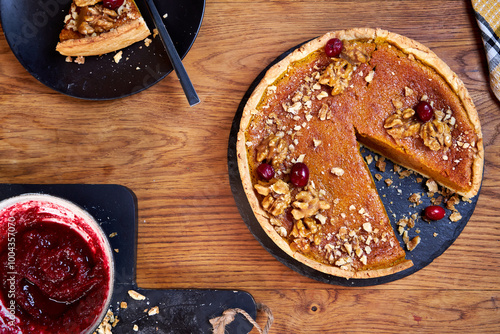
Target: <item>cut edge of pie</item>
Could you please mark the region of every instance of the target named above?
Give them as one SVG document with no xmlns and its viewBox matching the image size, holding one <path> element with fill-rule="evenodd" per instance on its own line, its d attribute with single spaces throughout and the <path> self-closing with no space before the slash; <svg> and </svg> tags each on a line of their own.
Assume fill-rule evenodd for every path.
<svg viewBox="0 0 500 334">
<path fill-rule="evenodd" d="M 466 191 L 450 189 L 466 198 L 472 198 L 477 195 L 481 185 L 484 160 L 484 152 L 480 122 L 476 109 L 470 96 L 462 81 L 458 77 L 435 53 L 425 46 L 404 36 L 381 29 L 363 28 L 352 29 L 329 32 L 322 36 L 310 41 L 296 49 L 282 60 L 271 67 L 260 81 L 247 101 L 242 113 L 239 131 L 237 135 L 237 154 L 238 166 L 242 184 L 248 200 L 258 222 L 272 241 L 290 256 L 312 268 L 321 272 L 345 278 L 367 278 L 385 276 L 405 270 L 413 266 L 413 261 L 406 259 L 387 267 L 372 270 L 350 271 L 316 261 L 296 251 L 292 250 L 287 241 L 278 234 L 269 221 L 269 215 L 262 208 L 254 189 L 249 167 L 246 144 L 246 131 L 252 118 L 252 112 L 258 106 L 267 87 L 273 84 L 287 69 L 293 62 L 303 59 L 311 53 L 323 47 L 329 39 L 336 38 L 348 40 L 368 39 L 387 42 L 394 45 L 408 55 L 413 55 L 416 59 L 434 70 L 443 77 L 453 91 L 458 97 L 467 113 L 477 135 L 477 153 L 472 164 L 472 186 Z M 406 165 L 401 161 L 395 161 L 403 166 L 431 179 L 434 175 L 427 175 Z M 451 188 L 441 180 L 435 179 L 439 183 L 447 188 Z"/>
<path fill-rule="evenodd" d="M 63 40 L 57 43 L 56 50 L 61 54 L 67 56 L 95 56 L 104 54 L 122 49 L 148 37 L 151 33 L 145 21 L 133 0 L 125 0 L 122 8 L 125 4 L 129 6 L 131 11 L 135 12 L 138 17 L 126 20 L 122 23 L 108 31 L 97 34 L 85 35 L 79 38 Z M 65 26 L 63 29 L 68 29 L 66 25 Z"/>
</svg>

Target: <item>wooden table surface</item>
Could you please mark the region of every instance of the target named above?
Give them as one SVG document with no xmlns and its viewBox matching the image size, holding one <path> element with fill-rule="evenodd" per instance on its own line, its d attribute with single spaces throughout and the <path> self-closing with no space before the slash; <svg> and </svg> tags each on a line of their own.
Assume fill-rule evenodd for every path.
<svg viewBox="0 0 500 334">
<path fill-rule="evenodd" d="M 129 97 L 110 101 L 85 101 L 60 94 L 40 83 L 25 70 L 10 50 L 2 30 L 0 36 L 0 183 L 74 183 L 121 184 L 131 189 L 137 195 L 139 224 L 137 282 L 142 288 L 211 288 L 245 290 L 252 294 L 255 300 L 270 307 L 275 319 L 270 333 L 391 332 L 435 333 L 440 332 L 500 332 L 500 233 L 498 214 L 500 207 L 500 104 L 489 89 L 486 60 L 471 4 L 467 1 L 363 1 L 290 0 L 286 1 L 252 0 L 208 0 L 201 30 L 184 63 L 202 101 L 194 107 L 189 107 L 174 73 L 149 89 Z M 325 284 L 300 275 L 279 262 L 263 248 L 250 232 L 240 215 L 230 188 L 227 159 L 228 140 L 233 117 L 244 94 L 256 76 L 281 53 L 302 42 L 332 30 L 354 27 L 380 27 L 412 38 L 428 46 L 450 66 L 465 83 L 477 107 L 482 124 L 485 148 L 484 180 L 475 212 L 456 242 L 429 266 L 406 278 L 382 285 L 356 288 Z M 264 326 L 265 316 L 259 312 L 258 322 Z"/>
</svg>

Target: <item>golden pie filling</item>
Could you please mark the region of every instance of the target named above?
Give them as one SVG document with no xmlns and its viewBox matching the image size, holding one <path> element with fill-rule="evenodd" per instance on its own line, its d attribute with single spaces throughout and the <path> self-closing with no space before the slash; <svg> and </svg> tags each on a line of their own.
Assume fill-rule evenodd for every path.
<svg viewBox="0 0 500 334">
<path fill-rule="evenodd" d="M 361 143 L 395 162 L 432 179 L 462 196 L 471 197 L 476 195 L 481 181 L 483 157 L 482 136 L 476 111 L 462 83 L 430 50 L 404 37 L 381 30 L 357 29 L 327 34 L 306 44 L 269 70 L 248 101 L 243 113 L 237 143 L 240 174 L 249 201 L 259 222 L 271 238 L 290 255 L 315 269 L 338 276 L 362 278 L 386 275 L 411 267 L 412 262 L 405 259 L 405 252 L 398 242 L 367 166 L 358 148 Z M 306 164 L 309 174 L 307 185 L 298 186 L 291 182 L 290 171 L 296 163 Z M 334 37 L 342 41 L 341 53 L 332 57 L 326 54 L 325 44 Z M 423 101 L 432 108 L 432 118 L 422 122 L 415 107 Z M 275 175 L 265 180 L 257 171 L 261 164 L 271 165 Z"/>
</svg>

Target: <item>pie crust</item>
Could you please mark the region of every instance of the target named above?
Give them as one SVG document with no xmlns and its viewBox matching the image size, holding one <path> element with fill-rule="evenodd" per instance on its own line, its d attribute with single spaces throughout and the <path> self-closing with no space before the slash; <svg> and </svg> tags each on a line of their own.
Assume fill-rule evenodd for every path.
<svg viewBox="0 0 500 334">
<path fill-rule="evenodd" d="M 476 109 L 463 83 L 451 69 L 428 48 L 417 42 L 406 37 L 380 29 L 358 28 L 328 33 L 301 46 L 269 69 L 249 98 L 244 108 L 237 138 L 237 156 L 239 170 L 243 187 L 256 218 L 269 237 L 290 256 L 304 264 L 321 272 L 345 278 L 367 278 L 385 276 L 407 269 L 413 265 L 412 261 L 404 258 L 405 251 L 398 245 L 391 244 L 394 254 L 387 263 L 383 261 L 378 265 L 375 259 L 367 266 L 362 266 L 356 258 L 358 266 L 342 265 L 315 258 L 314 254 L 304 253 L 291 244 L 290 240 L 280 235 L 276 226 L 276 219 L 284 221 L 283 216 L 290 215 L 291 205 L 281 214 L 275 216 L 263 208 L 262 203 L 263 196 L 256 191 L 255 184 L 259 183 L 256 177 L 255 167 L 257 163 L 254 159 L 257 143 L 252 143 L 248 133 L 268 115 L 263 111 L 267 106 L 263 104 L 276 88 L 296 68 L 314 61 L 317 53 L 322 52 L 326 42 L 333 38 L 337 38 L 345 42 L 375 43 L 389 48 L 395 48 L 409 60 L 416 63 L 418 68 L 423 68 L 424 73 L 430 73 L 429 80 L 439 79 L 443 90 L 451 102 L 452 114 L 444 117 L 449 119 L 453 118 L 453 124 L 449 125 L 452 137 L 453 147 L 443 147 L 436 151 L 423 146 L 422 142 L 423 138 L 413 137 L 400 139 L 392 138 L 385 133 L 387 140 L 371 139 L 370 126 L 366 126 L 366 133 L 359 121 L 356 127 L 356 138 L 368 147 L 399 164 L 437 182 L 453 192 L 468 198 L 476 196 L 481 186 L 484 155 L 481 128 Z M 468 137 L 470 149 L 461 159 L 467 160 L 466 174 L 469 179 L 465 180 L 447 174 L 460 174 L 451 161 L 438 161 L 436 157 L 448 160 L 447 152 L 459 152 L 455 145 L 461 139 L 457 135 L 461 130 L 462 124 Z M 390 240 L 397 240 L 384 208 L 375 203 L 372 209 L 385 216 L 387 221 L 380 224 L 381 229 L 388 228 L 392 234 L 386 236 Z M 351 245 L 347 249 L 341 245 L 336 245 L 337 249 L 342 255 L 351 254 Z M 348 230 L 348 233 L 359 234 L 364 233 L 358 223 L 354 232 Z M 419 148 L 414 151 L 404 146 L 407 141 Z M 303 152 L 294 152 L 295 158 L 301 153 L 306 154 L 315 147 L 311 147 Z M 351 87 L 347 86 L 339 95 L 349 94 Z M 321 241 L 317 242 L 322 248 L 325 244 L 325 235 Z M 336 125 L 332 119 L 328 129 L 333 129 Z M 274 178 L 286 180 L 286 175 L 282 174 Z M 331 116 L 338 122 L 342 122 L 342 117 Z M 430 168 L 420 162 L 429 160 Z M 313 117 L 317 117 L 317 109 L 310 113 Z M 368 86 L 373 77 L 371 72 L 372 78 L 365 77 Z M 439 165 L 451 166 L 437 170 Z M 312 181 L 322 182 L 310 177 L 309 187 Z M 312 184 L 321 190 L 322 184 Z M 327 154 L 335 154 L 330 149 Z M 290 235 L 290 226 L 286 236 Z M 373 196 L 368 189 L 368 196 Z M 455 115 L 458 121 L 455 126 Z M 346 113 L 354 113 L 353 109 Z M 379 75 L 375 70 L 375 76 Z"/>
<path fill-rule="evenodd" d="M 116 10 L 118 16 L 115 18 L 111 28 L 106 27 L 106 30 L 102 32 L 94 32 L 90 34 L 83 34 L 78 31 L 76 25 L 82 20 L 78 16 L 82 9 L 89 8 L 99 4 L 100 0 L 96 1 L 79 2 L 82 7 L 80 7 L 75 3 L 72 4 L 70 12 L 65 19 L 65 26 L 60 35 L 60 40 L 55 49 L 64 56 L 92 56 L 104 54 L 122 49 L 144 39 L 150 35 L 150 31 L 133 0 L 125 0 L 122 6 Z"/>
</svg>

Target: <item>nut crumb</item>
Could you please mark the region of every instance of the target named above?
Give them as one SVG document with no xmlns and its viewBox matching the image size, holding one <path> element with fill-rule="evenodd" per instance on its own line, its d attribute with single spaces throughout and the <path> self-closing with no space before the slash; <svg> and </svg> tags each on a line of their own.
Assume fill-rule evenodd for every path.
<svg viewBox="0 0 500 334">
<path fill-rule="evenodd" d="M 409 251 L 411 251 L 415 249 L 420 242 L 421 240 L 422 239 L 418 236 L 415 237 L 406 243 L 406 245 Z"/>
<path fill-rule="evenodd" d="M 145 300 L 145 296 L 139 293 L 134 290 L 129 290 L 128 293 L 131 298 L 135 300 Z"/>
<path fill-rule="evenodd" d="M 382 172 L 385 172 L 386 166 L 385 158 L 384 157 L 380 157 L 376 163 L 376 167 Z"/>
<path fill-rule="evenodd" d="M 156 306 L 152 308 L 148 311 L 148 315 L 150 316 L 155 315 L 159 313 L 159 308 L 160 307 Z"/>
<path fill-rule="evenodd" d="M 120 303 L 120 308 L 125 309 L 129 306 L 128 305 L 127 302 L 123 301 Z"/>
<path fill-rule="evenodd" d="M 429 192 L 428 196 L 431 197 L 432 197 L 434 193 L 438 192 L 438 186 L 436 182 L 434 180 L 430 179 L 428 181 L 427 179 L 426 185 L 428 188 L 428 192 Z"/>
<path fill-rule="evenodd" d="M 113 58 L 115 62 L 115 63 L 119 63 L 122 58 L 123 53 L 121 50 L 115 54 Z"/>
<path fill-rule="evenodd" d="M 419 205 L 423 203 L 421 199 L 421 195 L 418 193 L 413 193 L 409 198 L 409 200 L 410 202 L 416 204 L 414 205 Z"/>
<path fill-rule="evenodd" d="M 449 218 L 450 221 L 455 222 L 459 221 L 461 218 L 462 220 L 462 218 L 461 214 L 457 211 L 456 211 L 452 213 Z"/>
</svg>

